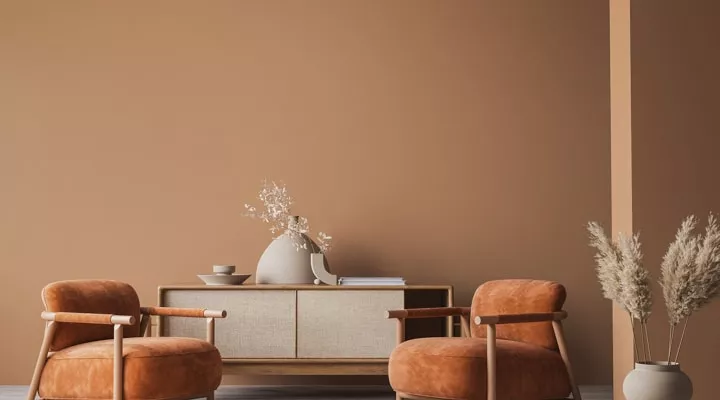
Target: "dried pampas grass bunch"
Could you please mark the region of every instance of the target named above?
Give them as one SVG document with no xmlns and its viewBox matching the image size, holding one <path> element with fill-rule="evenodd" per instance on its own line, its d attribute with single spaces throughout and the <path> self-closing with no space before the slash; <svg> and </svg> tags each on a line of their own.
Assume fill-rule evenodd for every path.
<svg viewBox="0 0 720 400">
<path fill-rule="evenodd" d="M 639 360 L 648 360 L 652 358 L 647 330 L 647 322 L 650 316 L 652 307 L 652 296 L 650 284 L 650 274 L 642 265 L 643 255 L 639 238 L 639 234 L 628 236 L 620 234 L 615 242 L 607 237 L 602 227 L 596 222 L 590 222 L 587 227 L 590 237 L 590 245 L 598 250 L 595 256 L 597 267 L 597 275 L 603 291 L 604 296 L 618 304 L 629 314 L 633 328 L 635 356 Z M 638 352 L 637 341 L 635 335 L 635 320 L 639 320 L 642 350 Z"/>
<path fill-rule="evenodd" d="M 704 234 L 694 234 L 698 219 L 691 215 L 683 221 L 673 241 L 669 246 L 661 264 L 661 274 L 660 283 L 662 287 L 670 325 L 670 335 L 668 349 L 668 365 L 670 364 L 676 326 L 684 319 L 684 324 L 673 362 L 677 362 L 685 335 L 688 320 L 692 313 L 703 307 L 720 295 L 720 227 L 715 216 L 710 214 Z M 590 237 L 590 246 L 598 250 L 595 256 L 598 277 L 604 296 L 621 306 L 630 316 L 635 339 L 635 320 L 639 320 L 642 350 L 638 351 L 636 339 L 635 355 L 638 360 L 650 360 L 652 356 L 648 339 L 647 322 L 651 314 L 652 304 L 652 297 L 649 272 L 642 265 L 643 256 L 638 234 L 627 236 L 621 233 L 615 242 L 607 237 L 602 227 L 597 222 L 590 222 L 587 227 Z"/>
<path fill-rule="evenodd" d="M 662 261 L 660 282 L 662 287 L 670 324 L 670 336 L 668 350 L 668 360 L 670 360 L 675 330 L 676 326 L 684 319 L 684 325 L 674 360 L 677 361 L 684 338 L 689 318 L 693 313 L 706 305 L 720 294 L 720 231 L 716 217 L 710 213 L 704 234 L 693 234 L 697 224 L 697 219 L 691 215 L 684 220 Z"/>
</svg>

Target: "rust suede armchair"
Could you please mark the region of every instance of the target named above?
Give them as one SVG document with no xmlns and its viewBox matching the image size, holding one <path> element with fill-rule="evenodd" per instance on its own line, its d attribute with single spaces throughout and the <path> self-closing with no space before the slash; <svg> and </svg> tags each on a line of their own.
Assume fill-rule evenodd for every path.
<svg viewBox="0 0 720 400">
<path fill-rule="evenodd" d="M 565 288 L 558 283 L 533 280 L 500 280 L 485 283 L 476 290 L 471 307 L 394 310 L 388 312 L 388 317 L 398 320 L 398 345 L 391 354 L 389 365 L 389 380 L 398 398 L 460 400 L 465 399 L 512 400 L 541 400 L 566 398 L 571 392 L 574 400 L 582 400 L 574 379 L 566 348 L 561 321 L 568 316 L 562 309 L 566 296 Z M 426 338 L 403 341 L 405 320 L 409 318 L 425 318 L 459 316 L 464 338 Z"/>
<path fill-rule="evenodd" d="M 121 282 L 105 280 L 76 280 L 51 283 L 41 291 L 45 310 L 40 316 L 47 322 L 44 337 L 28 395 L 28 400 L 34 400 L 36 393 L 43 399 L 147 400 L 156 399 L 170 400 L 204 397 L 212 400 L 222 377 L 222 363 L 220 355 L 214 344 L 214 320 L 226 316 L 225 311 L 155 307 L 141 308 L 137 294 L 131 286 Z M 207 340 L 171 337 L 145 337 L 151 315 L 207 318 Z"/>
</svg>

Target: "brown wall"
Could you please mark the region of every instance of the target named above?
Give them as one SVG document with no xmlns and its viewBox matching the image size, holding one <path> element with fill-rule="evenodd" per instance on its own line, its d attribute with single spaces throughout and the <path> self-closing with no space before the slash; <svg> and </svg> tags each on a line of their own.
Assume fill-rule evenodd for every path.
<svg viewBox="0 0 720 400">
<path fill-rule="evenodd" d="M 718 183 L 718 167 L 720 143 L 720 78 L 720 54 L 717 49 L 720 27 L 717 23 L 720 12 L 720 3 L 713 0 L 678 2 L 671 0 L 634 0 L 632 11 L 633 176 L 634 224 L 641 232 L 645 247 L 646 263 L 658 278 L 661 259 L 683 218 L 692 213 L 704 221 L 709 211 L 720 213 L 720 187 Z M 683 369 L 692 377 L 695 387 L 694 400 L 717 399 L 717 360 L 720 356 L 717 340 L 720 335 L 720 302 L 715 302 L 691 318 L 680 359 Z M 655 300 L 656 306 L 651 321 L 653 356 L 657 359 L 666 359 L 668 334 L 667 316 L 661 292 L 657 287 Z"/>
<path fill-rule="evenodd" d="M 250 272 L 270 238 L 263 225 L 240 217 L 243 202 L 253 199 L 262 177 L 285 181 L 298 201 L 295 210 L 337 239 L 329 260 L 340 275 L 405 275 L 411 283 L 446 283 L 456 285 L 458 303 L 468 303 L 476 286 L 488 278 L 527 277 L 559 280 L 569 288 L 569 339 L 581 384 L 603 384 L 611 381 L 611 307 L 600 296 L 583 227 L 590 218 L 610 222 L 608 3 L 574 1 L 403 1 L 85 2 L 37 2 L 16 0 L 0 2 L 0 292 L 3 321 L 13 329 L 2 329 L 0 384 L 27 384 L 41 336 L 39 291 L 53 280 L 98 277 L 126 280 L 136 286 L 144 303 L 154 303 L 158 284 L 193 282 L 214 263 L 236 263 L 240 272 Z"/>
</svg>

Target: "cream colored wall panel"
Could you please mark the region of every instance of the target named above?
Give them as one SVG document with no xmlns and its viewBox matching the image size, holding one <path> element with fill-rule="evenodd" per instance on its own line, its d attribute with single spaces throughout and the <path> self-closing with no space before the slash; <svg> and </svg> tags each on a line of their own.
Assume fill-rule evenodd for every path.
<svg viewBox="0 0 720 400">
<path fill-rule="evenodd" d="M 216 344 L 223 358 L 295 358 L 296 306 L 295 290 L 248 290 L 236 291 L 214 290 L 169 290 L 165 292 L 163 305 L 171 307 L 186 307 L 228 310 L 227 318 L 216 320 Z M 206 326 L 205 319 L 183 318 L 165 318 L 164 332 L 166 336 L 187 336 L 205 339 Z"/>
<path fill-rule="evenodd" d="M 386 319 L 384 315 L 386 310 L 404 308 L 404 292 L 400 290 L 335 290 L 329 291 L 299 290 L 297 298 L 298 306 L 298 319 L 297 350 L 299 358 L 388 358 L 395 345 L 396 326 L 395 321 Z"/>
</svg>

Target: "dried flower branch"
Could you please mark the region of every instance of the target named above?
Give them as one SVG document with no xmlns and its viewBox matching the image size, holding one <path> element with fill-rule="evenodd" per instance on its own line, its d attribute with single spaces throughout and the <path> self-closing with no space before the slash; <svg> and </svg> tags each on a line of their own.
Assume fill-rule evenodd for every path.
<svg viewBox="0 0 720 400">
<path fill-rule="evenodd" d="M 333 237 L 328 235 L 323 232 L 319 232 L 316 240 L 317 244 L 320 249 L 320 252 L 325 253 L 329 251 L 331 247 L 331 242 L 332 238 Z"/>
<path fill-rule="evenodd" d="M 661 265 L 661 278 L 660 283 L 662 287 L 670 324 L 674 326 L 678 324 L 682 318 L 687 317 L 692 311 L 689 293 L 691 284 L 690 275 L 697 251 L 697 238 L 691 235 L 697 223 L 695 216 L 689 216 L 683 222 L 675 237 L 675 241 L 671 243 Z"/>
<path fill-rule="evenodd" d="M 595 257 L 597 265 L 597 274 L 605 297 L 620 305 L 630 316 L 633 330 L 636 358 L 648 359 L 651 353 L 648 340 L 646 340 L 646 324 L 652 310 L 652 297 L 649 272 L 642 265 L 643 256 L 638 233 L 629 237 L 621 233 L 618 238 L 617 242 L 612 242 L 606 235 L 602 227 L 597 222 L 590 222 L 587 227 L 590 235 L 590 246 L 598 249 Z M 637 349 L 637 342 L 635 338 L 635 319 L 640 320 L 640 327 L 642 350 L 642 358 Z"/>
<path fill-rule="evenodd" d="M 650 284 L 650 274 L 642 265 L 642 260 L 643 256 L 639 239 L 639 233 L 629 237 L 621 233 L 618 236 L 617 246 L 621 254 L 621 268 L 619 272 L 619 278 L 621 285 L 621 290 L 625 305 L 632 318 L 640 321 L 640 340 L 643 355 L 643 359 L 647 360 L 651 359 L 651 351 L 649 339 L 647 337 L 647 322 L 652 311 L 652 294 Z"/>
<path fill-rule="evenodd" d="M 285 232 L 292 240 L 295 245 L 297 250 L 301 249 L 308 249 L 309 245 L 312 251 L 316 251 L 311 241 L 307 238 L 307 234 L 310 232 L 309 225 L 307 218 L 298 216 L 288 216 L 288 225 Z"/>
<path fill-rule="evenodd" d="M 273 234 L 282 233 L 287 230 L 290 223 L 290 209 L 295 200 L 289 194 L 285 186 L 278 185 L 274 182 L 269 182 L 264 179 L 262 187 L 258 195 L 258 199 L 262 202 L 265 210 L 259 210 L 255 207 L 249 204 L 244 204 L 246 211 L 243 215 L 253 218 L 257 218 L 270 225 L 269 229 Z"/>
<path fill-rule="evenodd" d="M 697 219 L 691 215 L 684 220 L 676 235 L 675 240 L 669 247 L 661 266 L 662 275 L 660 280 L 667 308 L 669 321 L 671 326 L 668 355 L 668 364 L 670 361 L 675 327 L 684 318 L 685 323 L 675 357 L 677 361 L 684 338 L 689 317 L 696 311 L 708 304 L 720 294 L 720 231 L 716 217 L 710 213 L 704 235 L 692 235 L 697 223 Z"/>
<path fill-rule="evenodd" d="M 621 291 L 625 306 L 628 311 L 634 318 L 639 320 L 644 324 L 650 316 L 652 308 L 652 294 L 650 286 L 650 275 L 647 269 L 642 266 L 642 253 L 638 233 L 630 237 L 620 234 L 618 240 L 618 248 L 621 254 L 621 267 L 619 271 L 619 278 L 621 286 Z"/>
<path fill-rule="evenodd" d="M 590 246 L 596 248 L 597 252 L 595 258 L 597 265 L 596 269 L 599 281 L 605 298 L 615 302 L 627 310 L 622 299 L 620 278 L 619 274 L 621 266 L 621 254 L 614 245 L 607 237 L 602 227 L 596 222 L 590 222 L 587 227 L 590 234 Z"/>
<path fill-rule="evenodd" d="M 695 261 L 695 271 L 694 276 L 697 280 L 697 287 L 692 291 L 691 295 L 693 299 L 691 304 L 693 313 L 706 305 L 720 294 L 720 230 L 715 216 L 710 214 L 708 218 L 705 234 L 699 242 L 698 250 Z"/>
<path fill-rule="evenodd" d="M 249 204 L 244 205 L 246 211 L 243 215 L 253 218 L 257 218 L 270 225 L 269 230 L 274 234 L 287 234 L 291 239 L 297 250 L 310 248 L 314 252 L 326 253 L 330 250 L 332 237 L 320 231 L 317 238 L 317 247 L 307 236 L 310 232 L 310 227 L 307 218 L 291 215 L 291 207 L 294 203 L 294 199 L 290 195 L 284 183 L 279 185 L 272 181 L 264 180 L 257 198 L 262 202 L 264 209 L 260 210 L 256 207 Z"/>
<path fill-rule="evenodd" d="M 684 326 L 674 359 L 676 363 L 684 340 L 689 317 L 695 312 L 720 296 L 720 226 L 716 217 L 710 213 L 704 234 L 692 234 L 697 225 L 697 219 L 691 215 L 684 219 L 662 260 L 660 281 L 667 309 L 670 326 L 670 334 L 668 346 L 668 365 L 670 364 L 676 326 L 684 319 Z M 641 337 L 648 347 L 643 346 L 643 353 L 651 357 L 647 329 L 647 321 L 651 314 L 652 302 L 649 273 L 642 265 L 642 252 L 638 234 L 628 237 L 620 233 L 617 242 L 613 242 L 608 238 L 600 225 L 595 222 L 590 222 L 587 228 L 590 234 L 590 245 L 598 250 L 595 256 L 598 277 L 605 297 L 617 303 L 630 314 L 635 338 L 634 319 L 640 320 Z M 637 358 L 637 344 L 635 350 Z"/>
</svg>

